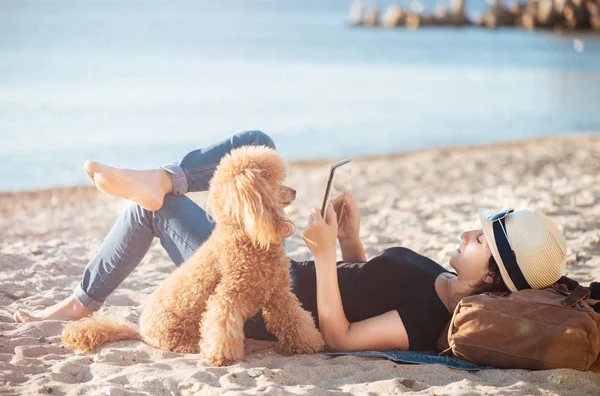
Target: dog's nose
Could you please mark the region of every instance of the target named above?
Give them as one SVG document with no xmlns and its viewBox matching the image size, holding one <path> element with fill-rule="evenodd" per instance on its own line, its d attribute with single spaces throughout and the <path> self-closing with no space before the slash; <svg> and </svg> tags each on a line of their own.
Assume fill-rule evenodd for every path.
<svg viewBox="0 0 600 396">
<path fill-rule="evenodd" d="M 291 188 L 290 187 L 290 191 L 291 193 L 293 198 L 296 198 L 296 194 L 297 194 L 296 190 L 295 190 Z"/>
</svg>

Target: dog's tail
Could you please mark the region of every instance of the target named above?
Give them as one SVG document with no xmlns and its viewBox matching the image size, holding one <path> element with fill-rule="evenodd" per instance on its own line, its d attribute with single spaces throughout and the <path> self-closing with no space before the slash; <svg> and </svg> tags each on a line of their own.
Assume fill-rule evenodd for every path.
<svg viewBox="0 0 600 396">
<path fill-rule="evenodd" d="M 141 336 L 131 323 L 124 323 L 108 318 L 89 318 L 82 320 L 73 322 L 66 326 L 61 335 L 62 341 L 72 350 L 89 352 L 107 343 L 124 340 L 141 340 Z"/>
</svg>

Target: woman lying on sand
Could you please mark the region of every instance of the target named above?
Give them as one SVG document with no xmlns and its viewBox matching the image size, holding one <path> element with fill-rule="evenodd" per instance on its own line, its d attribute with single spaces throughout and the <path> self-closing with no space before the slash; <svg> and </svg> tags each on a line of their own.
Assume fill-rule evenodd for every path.
<svg viewBox="0 0 600 396">
<path fill-rule="evenodd" d="M 312 314 L 330 350 L 346 351 L 365 350 L 437 350 L 436 342 L 461 298 L 486 291 L 547 287 L 558 280 L 564 272 L 566 259 L 565 237 L 543 213 L 529 210 L 505 211 L 495 214 L 479 212 L 482 229 L 465 231 L 460 236 L 461 242 L 449 263 L 456 272 L 449 272 L 432 260 L 406 248 L 389 248 L 367 261 L 359 236 L 360 220 L 358 209 L 352 195 L 348 194 L 340 224 L 331 205 L 324 221 L 318 209 L 313 210 L 303 235 L 315 261 L 297 262 L 290 259 L 293 290 L 304 308 Z M 106 299 L 143 259 L 156 236 L 176 266 L 181 265 L 210 235 L 214 225 L 208 220 L 204 210 L 184 195 L 188 192 L 205 191 L 221 158 L 233 149 L 245 145 L 263 145 L 276 148 L 271 138 L 257 130 L 235 135 L 212 146 L 190 152 L 179 162 L 156 169 L 140 171 L 117 169 L 88 161 L 84 167 L 93 184 L 105 193 L 131 200 L 108 234 L 95 257 L 87 264 L 81 282 L 70 297 L 43 310 L 26 313 L 18 310 L 13 317 L 18 322 L 49 320 L 77 320 L 99 310 Z M 245 331 L 248 338 L 272 340 L 260 312 L 246 322 Z M 340 243 L 343 261 L 336 264 L 336 238 Z"/>
</svg>

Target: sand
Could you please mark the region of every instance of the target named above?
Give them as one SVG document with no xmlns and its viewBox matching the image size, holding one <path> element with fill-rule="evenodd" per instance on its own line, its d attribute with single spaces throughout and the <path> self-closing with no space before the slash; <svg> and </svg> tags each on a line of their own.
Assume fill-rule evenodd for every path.
<svg viewBox="0 0 600 396">
<path fill-rule="evenodd" d="M 105 196 L 90 186 L 0 194 L 0 394 L 113 395 L 268 394 L 396 394 L 405 393 L 447 395 L 491 394 L 496 395 L 600 395 L 600 374 L 562 369 L 549 371 L 493 370 L 469 373 L 437 365 L 401 365 L 387 360 L 349 356 L 333 357 L 320 354 L 285 357 L 277 353 L 272 342 L 248 340 L 245 360 L 228 367 L 216 368 L 197 356 L 158 351 L 137 341 L 117 342 L 89 355 L 70 352 L 62 345 L 59 336 L 65 322 L 55 321 L 21 324 L 14 323 L 11 316 L 16 309 L 41 309 L 70 295 L 88 262 L 126 202 Z M 389 246 L 404 246 L 426 255 L 446 266 L 462 230 L 477 227 L 476 208 L 530 207 L 544 210 L 562 229 L 569 243 L 568 275 L 585 284 L 600 279 L 600 134 L 535 140 L 494 146 L 433 150 L 357 160 L 352 188 L 362 215 L 361 234 L 368 257 Z M 109 299 L 101 312 L 137 322 L 142 302 L 174 267 L 157 241 L 141 264 Z M 287 184 L 298 190 L 298 199 L 288 211 L 298 228 L 286 244 L 290 258 L 305 260 L 311 256 L 300 237 L 311 207 L 320 206 L 329 162 L 291 162 Z M 203 205 L 206 193 L 195 193 L 192 197 Z"/>
</svg>

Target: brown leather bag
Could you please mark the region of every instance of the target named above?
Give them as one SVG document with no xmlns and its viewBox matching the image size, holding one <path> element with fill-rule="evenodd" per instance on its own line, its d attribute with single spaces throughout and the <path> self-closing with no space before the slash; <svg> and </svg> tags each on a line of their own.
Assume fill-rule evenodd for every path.
<svg viewBox="0 0 600 396">
<path fill-rule="evenodd" d="M 455 310 L 447 332 L 447 350 L 441 353 L 447 355 L 452 354 L 477 364 L 505 368 L 541 369 L 570 368 L 587 371 L 600 357 L 600 314 L 595 312 L 592 307 L 600 302 L 588 298 L 590 293 L 589 289 L 579 286 L 569 292 L 564 285 L 555 285 L 549 288 L 538 290 L 531 289 L 518 291 L 513 293 L 487 293 L 463 298 Z"/>
</svg>

